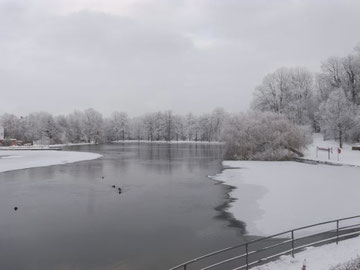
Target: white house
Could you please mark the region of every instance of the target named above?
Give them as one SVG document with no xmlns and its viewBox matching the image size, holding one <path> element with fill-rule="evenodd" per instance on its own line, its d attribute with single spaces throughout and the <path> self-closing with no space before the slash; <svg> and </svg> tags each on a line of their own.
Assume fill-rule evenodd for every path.
<svg viewBox="0 0 360 270">
<path fill-rule="evenodd" d="M 0 140 L 3 140 L 4 138 L 4 129 L 0 124 Z"/>
</svg>

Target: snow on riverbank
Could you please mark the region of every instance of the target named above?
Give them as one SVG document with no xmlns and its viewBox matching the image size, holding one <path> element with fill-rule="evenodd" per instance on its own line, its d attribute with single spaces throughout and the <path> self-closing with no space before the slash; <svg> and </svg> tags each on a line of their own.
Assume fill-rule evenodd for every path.
<svg viewBox="0 0 360 270">
<path fill-rule="evenodd" d="M 359 176 L 360 172 L 360 167 L 317 165 L 296 162 L 244 161 L 223 161 L 225 171 L 211 178 L 235 187 L 229 195 L 236 200 L 231 203 L 228 211 L 232 213 L 236 219 L 243 221 L 247 224 L 247 229 L 250 234 L 263 235 L 268 235 L 286 230 L 319 222 L 360 214 L 360 196 L 356 193 L 360 188 Z M 338 145 L 334 140 L 324 141 L 321 134 L 315 134 L 313 142 L 305 153 L 305 159 L 321 161 L 328 161 L 328 156 L 326 152 L 319 152 L 316 158 L 316 147 L 334 147 L 330 162 L 335 163 L 360 166 L 360 151 L 352 151 L 350 145 L 344 145 L 338 161 L 336 152 Z"/>
<path fill-rule="evenodd" d="M 61 164 L 71 163 L 80 161 L 96 159 L 102 156 L 98 154 L 83 152 L 63 151 L 39 150 L 41 151 L 34 150 L 30 151 L 24 150 L 19 150 L 15 151 L 9 150 L 0 150 L 0 172 L 37 167 L 41 167 L 54 165 Z"/>
<path fill-rule="evenodd" d="M 344 143 L 340 153 L 338 158 L 337 150 L 339 146 L 339 143 L 334 141 L 335 140 L 331 140 L 323 141 L 323 134 L 314 134 L 313 138 L 313 142 L 304 153 L 305 154 L 304 158 L 319 161 L 323 161 L 340 164 L 352 165 L 356 166 L 360 166 L 360 151 L 353 151 L 351 148 L 352 146 Z M 333 152 L 330 156 L 330 161 L 328 158 L 328 153 L 325 151 L 318 151 L 318 157 L 316 157 L 316 147 L 327 148 L 332 148 Z"/>
<path fill-rule="evenodd" d="M 95 145 L 98 143 L 90 142 L 91 143 L 87 142 L 82 142 L 78 143 L 73 143 L 57 144 L 52 144 L 48 146 L 51 147 L 60 147 L 75 146 L 91 145 Z"/>
<path fill-rule="evenodd" d="M 222 145 L 226 143 L 219 141 L 187 141 L 181 140 L 175 141 L 177 140 L 167 141 L 162 140 L 160 141 L 141 140 L 121 140 L 119 141 L 113 141 L 113 143 L 143 143 L 162 144 L 193 144 L 212 145 Z"/>
<path fill-rule="evenodd" d="M 359 176 L 360 168 L 354 167 L 320 165 L 314 165 L 296 162 L 242 161 L 224 161 L 222 165 L 233 169 L 227 169 L 212 178 L 235 187 L 229 195 L 236 200 L 230 204 L 228 211 L 237 219 L 245 222 L 248 233 L 256 235 L 269 235 L 290 229 L 315 223 L 360 214 L 360 198 L 359 194 L 360 186 Z"/>
<path fill-rule="evenodd" d="M 358 237 L 349 240 L 341 241 L 338 245 L 334 244 L 336 243 L 314 248 L 308 248 L 304 251 L 296 254 L 294 259 L 290 256 L 282 256 L 279 260 L 265 264 L 265 265 L 253 268 L 255 270 L 298 270 L 302 269 L 303 263 L 306 258 L 307 269 L 322 270 L 328 270 L 332 267 L 337 265 L 341 263 L 345 263 L 353 259 L 356 259 L 360 254 L 360 238 Z"/>
</svg>

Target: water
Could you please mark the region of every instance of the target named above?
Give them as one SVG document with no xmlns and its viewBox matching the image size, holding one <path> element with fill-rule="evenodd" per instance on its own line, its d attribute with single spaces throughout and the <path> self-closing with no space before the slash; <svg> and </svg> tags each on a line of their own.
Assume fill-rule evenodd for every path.
<svg viewBox="0 0 360 270">
<path fill-rule="evenodd" d="M 221 162 L 223 151 L 220 146 L 128 144 L 107 144 L 90 146 L 72 147 L 71 150 L 91 151 L 105 155 L 100 159 L 71 164 L 0 173 L 0 269 L 105 269 L 150 270 L 166 269 L 181 262 L 214 250 L 243 242 L 241 223 L 237 223 L 234 227 L 221 210 L 221 205 L 227 202 L 227 187 L 211 180 L 206 176 L 217 174 L 221 169 Z M 119 194 L 112 186 L 121 187 L 123 192 Z M 14 211 L 16 205 L 19 209 Z"/>
</svg>

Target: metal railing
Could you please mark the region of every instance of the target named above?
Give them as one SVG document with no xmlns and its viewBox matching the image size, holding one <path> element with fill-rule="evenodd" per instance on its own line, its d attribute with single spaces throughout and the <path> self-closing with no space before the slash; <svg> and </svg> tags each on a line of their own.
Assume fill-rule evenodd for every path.
<svg viewBox="0 0 360 270">
<path fill-rule="evenodd" d="M 196 269 L 206 270 L 211 269 L 230 269 L 234 270 L 249 269 L 254 266 L 259 265 L 286 254 L 290 254 L 294 257 L 296 252 L 298 252 L 309 246 L 317 246 L 334 242 L 338 243 L 339 241 L 360 235 L 360 215 L 334 220 L 318 223 L 290 230 L 241 244 L 225 248 L 196 258 L 171 268 L 170 270 L 176 270 L 181 269 L 185 270 Z M 328 227 L 326 229 L 320 227 Z M 308 230 L 311 230 L 310 234 Z"/>
</svg>

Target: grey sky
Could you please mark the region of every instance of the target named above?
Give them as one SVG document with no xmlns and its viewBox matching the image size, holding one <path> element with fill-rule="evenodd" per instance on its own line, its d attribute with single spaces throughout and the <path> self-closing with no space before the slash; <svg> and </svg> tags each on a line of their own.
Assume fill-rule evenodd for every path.
<svg viewBox="0 0 360 270">
<path fill-rule="evenodd" d="M 75 109 L 95 108 L 107 115 L 114 110 L 126 111 L 131 115 L 138 115 L 145 112 L 170 109 L 179 113 L 200 113 L 209 111 L 216 107 L 222 107 L 230 112 L 243 111 L 249 107 L 254 87 L 260 83 L 264 75 L 282 66 L 304 66 L 314 71 L 319 70 L 320 62 L 333 55 L 340 56 L 347 54 L 360 42 L 359 30 L 360 22 L 360 1 L 321 1 L 195 0 L 157 0 L 0 0 L 0 113 L 5 112 L 19 114 L 42 110 L 57 114 L 68 113 Z"/>
</svg>

